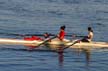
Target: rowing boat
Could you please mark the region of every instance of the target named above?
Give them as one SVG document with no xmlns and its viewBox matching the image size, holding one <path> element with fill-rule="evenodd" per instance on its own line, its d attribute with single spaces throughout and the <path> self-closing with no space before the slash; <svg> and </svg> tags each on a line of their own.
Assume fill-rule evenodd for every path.
<svg viewBox="0 0 108 71">
<path fill-rule="evenodd" d="M 4 38 L 0 38 L 0 44 L 3 45 L 25 45 L 36 46 L 44 42 L 45 41 L 35 40 L 31 41 L 20 39 L 12 39 Z M 87 47 L 94 48 L 99 48 L 108 47 L 108 42 L 94 42 L 96 41 L 88 43 L 87 42 L 83 42 L 77 43 L 72 46 L 68 47 L 71 48 L 89 48 Z M 75 42 L 73 41 L 71 41 L 66 39 L 63 41 L 61 41 L 56 38 L 57 39 L 50 40 L 52 41 L 47 42 L 44 44 L 42 45 L 46 45 L 52 47 L 58 46 L 56 47 L 63 46 L 65 47 L 70 45 L 73 43 Z"/>
</svg>

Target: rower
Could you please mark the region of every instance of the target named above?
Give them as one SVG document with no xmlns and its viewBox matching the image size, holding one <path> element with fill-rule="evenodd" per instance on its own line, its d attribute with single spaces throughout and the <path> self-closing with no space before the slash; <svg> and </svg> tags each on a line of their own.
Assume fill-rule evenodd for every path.
<svg viewBox="0 0 108 71">
<path fill-rule="evenodd" d="M 43 33 L 45 34 L 43 35 L 45 39 L 48 39 L 50 37 L 49 33 L 45 32 L 47 33 Z"/>
<path fill-rule="evenodd" d="M 60 31 L 58 35 L 59 40 L 63 41 L 63 40 L 65 36 L 65 27 L 66 29 L 65 25 L 60 27 Z"/>
<path fill-rule="evenodd" d="M 82 39 L 80 40 L 83 42 L 91 42 L 93 38 L 94 34 L 93 35 L 93 31 L 91 27 L 88 27 L 88 35 L 86 36 Z"/>
</svg>

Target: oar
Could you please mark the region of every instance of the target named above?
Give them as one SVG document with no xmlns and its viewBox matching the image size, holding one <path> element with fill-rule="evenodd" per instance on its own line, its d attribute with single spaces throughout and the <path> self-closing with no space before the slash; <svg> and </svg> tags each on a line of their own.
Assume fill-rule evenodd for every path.
<svg viewBox="0 0 108 71">
<path fill-rule="evenodd" d="M 71 37 L 86 37 L 82 35 L 71 35 L 68 34 L 64 36 Z M 37 36 L 43 36 L 43 34 L 24 34 L 27 36 L 34 36 L 32 35 Z M 55 34 L 53 34 L 49 33 L 50 36 L 55 36 Z"/>
<path fill-rule="evenodd" d="M 19 36 L 23 37 L 26 36 L 43 36 L 43 34 L 23 34 L 11 33 L 3 33 L 1 32 L 0 34 L 6 35 L 10 36 L 8 35 Z M 79 35 L 75 35 L 76 38 L 77 37 L 83 37 L 85 36 Z M 74 36 L 74 35 L 70 35 L 66 34 L 68 35 L 64 35 L 70 37 Z M 50 36 L 55 36 L 55 34 L 53 34 L 49 33 Z"/>
<path fill-rule="evenodd" d="M 79 40 L 77 40 L 75 41 L 71 44 L 63 48 L 63 50 L 69 48 L 71 46 L 76 45 L 74 44 L 78 43 Z"/>
<path fill-rule="evenodd" d="M 36 46 L 32 47 L 34 48 L 30 48 L 27 50 L 33 50 L 33 49 L 42 45 L 48 42 L 48 41 L 53 39 L 57 37 L 58 36 L 55 36 L 50 38 L 46 40 L 45 40 L 41 43 Z"/>
<path fill-rule="evenodd" d="M 57 37 L 58 36 L 55 36 L 50 38 L 46 40 L 45 40 L 41 43 L 36 46 L 36 47 L 40 47 L 39 46 L 44 44 L 48 42 L 48 41 L 53 39 Z"/>
</svg>

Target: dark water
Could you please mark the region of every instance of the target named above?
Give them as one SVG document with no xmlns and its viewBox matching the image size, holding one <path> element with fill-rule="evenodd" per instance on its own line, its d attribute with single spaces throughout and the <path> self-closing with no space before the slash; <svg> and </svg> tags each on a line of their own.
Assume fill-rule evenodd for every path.
<svg viewBox="0 0 108 71">
<path fill-rule="evenodd" d="M 108 40 L 108 36 L 107 38 L 108 32 L 108 5 L 107 6 L 108 2 L 107 0 L 0 0 L 0 37 L 2 38 L 6 37 L 7 38 L 20 38 L 20 39 L 24 38 L 18 35 L 33 34 L 42 34 L 45 32 L 54 33 L 52 34 L 57 34 L 61 25 L 66 25 L 66 31 L 68 35 L 75 34 L 81 36 L 88 34 L 86 30 L 88 26 L 94 27 L 93 28 L 95 34 L 93 40 L 98 41 L 103 41 L 107 42 Z M 54 51 L 48 50 L 40 50 L 27 51 L 25 46 L 16 46 L 18 45 L 12 46 L 0 45 L 0 70 L 3 71 L 19 71 L 17 70 L 24 71 L 107 71 L 108 63 L 108 49 L 102 49 L 84 50 L 80 51 L 73 49 L 66 49 L 64 53 L 58 53 Z M 72 38 L 70 37 L 65 37 L 68 38 Z"/>
</svg>

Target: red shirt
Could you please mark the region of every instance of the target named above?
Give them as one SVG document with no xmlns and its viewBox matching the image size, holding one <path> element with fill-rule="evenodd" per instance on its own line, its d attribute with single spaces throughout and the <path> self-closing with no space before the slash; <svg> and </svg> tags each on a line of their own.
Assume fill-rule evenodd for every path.
<svg viewBox="0 0 108 71">
<path fill-rule="evenodd" d="M 59 35 L 59 39 L 62 40 L 64 39 L 65 35 L 65 31 L 60 31 Z"/>
</svg>

